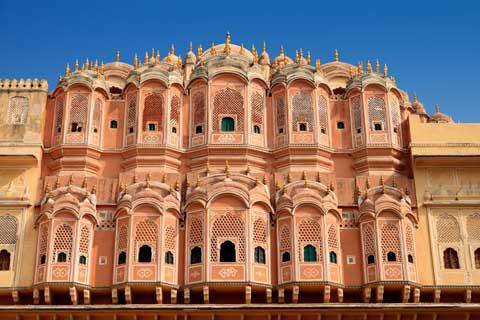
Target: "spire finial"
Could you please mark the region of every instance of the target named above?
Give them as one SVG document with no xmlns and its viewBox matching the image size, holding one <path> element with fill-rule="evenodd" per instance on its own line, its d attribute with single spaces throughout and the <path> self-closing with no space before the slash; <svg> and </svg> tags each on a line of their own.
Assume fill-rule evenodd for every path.
<svg viewBox="0 0 480 320">
<path fill-rule="evenodd" d="M 439 113 L 439 107 L 438 102 L 435 106 L 435 109 L 436 113 Z"/>
<path fill-rule="evenodd" d="M 361 61 L 359 63 L 358 62 L 357 73 L 361 75 L 362 73 L 363 75 L 363 63 Z"/>
<path fill-rule="evenodd" d="M 120 61 L 120 52 L 118 49 L 116 52 L 116 61 Z"/>
<path fill-rule="evenodd" d="M 230 39 L 231 39 L 229 31 L 228 33 L 227 31 L 226 38 L 224 49 L 224 53 L 228 55 L 229 55 L 231 51 L 230 46 Z"/>
<path fill-rule="evenodd" d="M 228 160 L 226 160 L 225 165 L 225 172 L 226 178 L 230 178 L 230 168 Z"/>
<path fill-rule="evenodd" d="M 384 180 L 383 176 L 380 176 L 380 185 L 382 185 L 382 187 L 385 183 L 384 184 Z"/>
<path fill-rule="evenodd" d="M 189 43 L 189 52 L 193 52 L 193 45 L 191 40 Z"/>
<path fill-rule="evenodd" d="M 180 184 L 178 179 L 176 179 L 175 186 L 175 191 L 180 191 Z"/>
<path fill-rule="evenodd" d="M 379 60 L 377 57 L 375 64 L 375 71 L 376 73 L 380 73 L 380 65 Z"/>
<path fill-rule="evenodd" d="M 284 52 L 284 48 L 282 44 L 280 47 L 280 55 L 284 55 L 285 53 Z"/>
<path fill-rule="evenodd" d="M 69 178 L 68 182 L 68 186 L 71 186 L 73 183 L 73 175 L 70 175 Z"/>
<path fill-rule="evenodd" d="M 339 60 L 339 54 L 337 49 L 335 49 L 334 54 L 334 59 L 337 63 Z"/>
<path fill-rule="evenodd" d="M 102 59 L 100 70 L 100 73 L 103 75 L 105 71 L 105 67 Z"/>
<path fill-rule="evenodd" d="M 303 50 L 304 49 L 300 48 L 299 53 L 300 54 L 300 58 L 303 58 Z"/>
<path fill-rule="evenodd" d="M 288 173 L 287 176 L 287 183 L 291 183 L 292 178 L 290 173 Z"/>
<path fill-rule="evenodd" d="M 58 189 L 60 186 L 60 177 L 58 176 L 56 177 L 55 186 L 54 184 L 55 189 Z"/>
<path fill-rule="evenodd" d="M 371 74 L 372 72 L 372 66 L 370 60 L 367 60 L 367 74 Z"/>
<path fill-rule="evenodd" d="M 82 183 L 82 188 L 85 189 L 87 188 L 87 177 L 85 176 Z"/>
<path fill-rule="evenodd" d="M 242 42 L 240 50 L 240 54 L 243 55 L 245 54 L 245 50 L 244 45 Z"/>
<path fill-rule="evenodd" d="M 153 47 L 151 50 L 151 57 L 149 58 L 154 59 L 155 57 L 155 51 Z"/>
<path fill-rule="evenodd" d="M 212 56 L 216 55 L 215 43 L 212 41 L 211 48 L 210 52 Z"/>
<path fill-rule="evenodd" d="M 175 53 L 174 44 L 171 44 L 170 54 L 174 55 Z"/>
<path fill-rule="evenodd" d="M 69 63 L 67 63 L 65 72 L 65 76 L 67 76 L 67 78 L 70 74 L 70 68 Z"/>
<path fill-rule="evenodd" d="M 266 51 L 266 41 L 263 41 L 262 48 L 262 53 L 265 53 Z"/>
<path fill-rule="evenodd" d="M 159 50 L 157 50 L 156 57 L 155 58 L 157 63 L 161 62 L 160 61 L 160 54 Z"/>
<path fill-rule="evenodd" d="M 305 169 L 302 173 L 302 180 L 307 180 L 307 175 Z"/>
<path fill-rule="evenodd" d="M 138 57 L 137 53 L 135 53 L 134 58 L 134 68 L 137 69 L 138 67 L 138 63 L 139 63 L 138 61 Z"/>
<path fill-rule="evenodd" d="M 386 78 L 388 75 L 388 69 L 387 64 L 384 64 L 383 72 L 383 76 Z"/>
<path fill-rule="evenodd" d="M 320 71 L 321 63 L 320 59 L 319 57 L 316 61 L 316 71 Z"/>
<path fill-rule="evenodd" d="M 85 68 L 88 72 L 89 68 L 89 60 L 90 59 L 86 58 L 85 67 Z"/>
<path fill-rule="evenodd" d="M 76 59 L 75 62 L 75 68 L 74 66 L 76 72 L 77 71 L 79 70 L 79 66 L 78 59 Z"/>
<path fill-rule="evenodd" d="M 416 92 L 413 92 L 413 98 L 414 102 L 417 102 L 417 96 Z"/>
<path fill-rule="evenodd" d="M 200 43 L 197 49 L 197 56 L 200 60 L 201 55 L 202 57 L 203 51 L 202 46 Z"/>
<path fill-rule="evenodd" d="M 96 72 L 99 70 L 98 65 L 98 59 L 95 59 L 94 70 Z"/>
<path fill-rule="evenodd" d="M 295 61 L 298 65 L 300 61 L 300 58 L 298 50 L 296 50 L 295 53 Z"/>
<path fill-rule="evenodd" d="M 149 60 L 148 53 L 146 50 L 144 58 L 144 63 L 147 64 Z"/>
<path fill-rule="evenodd" d="M 307 51 L 307 64 L 309 64 L 310 66 L 311 60 L 311 56 L 310 51 Z"/>
</svg>

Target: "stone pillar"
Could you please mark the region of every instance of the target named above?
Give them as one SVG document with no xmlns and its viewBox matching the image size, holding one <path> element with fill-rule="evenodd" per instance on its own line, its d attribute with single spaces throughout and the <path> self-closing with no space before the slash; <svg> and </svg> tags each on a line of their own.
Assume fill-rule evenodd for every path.
<svg viewBox="0 0 480 320">
<path fill-rule="evenodd" d="M 39 304 L 40 297 L 40 293 L 38 289 L 39 288 L 34 288 L 33 291 L 33 303 L 35 304 Z"/>
<path fill-rule="evenodd" d="M 15 304 L 19 303 L 19 301 L 20 299 L 18 290 L 13 290 L 12 293 L 12 297 L 13 301 Z"/>
<path fill-rule="evenodd" d="M 434 302 L 436 303 L 440 303 L 441 297 L 441 289 L 435 289 L 434 292 Z"/>
<path fill-rule="evenodd" d="M 343 302 L 344 294 L 343 288 L 338 288 L 337 291 L 338 302 L 341 303 Z"/>
<path fill-rule="evenodd" d="M 79 304 L 78 303 L 78 296 L 76 287 L 70 287 L 69 290 L 69 292 L 72 304 L 75 305 Z"/>
<path fill-rule="evenodd" d="M 278 302 L 280 303 L 284 303 L 285 301 L 285 299 L 284 288 L 279 288 L 278 291 Z"/>
<path fill-rule="evenodd" d="M 419 303 L 420 301 L 420 288 L 415 288 L 414 291 L 413 297 L 414 303 Z"/>
<path fill-rule="evenodd" d="M 324 287 L 323 298 L 323 302 L 325 303 L 329 303 L 330 301 L 331 295 L 330 297 L 331 291 L 331 287 L 329 285 L 325 285 Z"/>
<path fill-rule="evenodd" d="M 364 303 L 369 303 L 371 298 L 371 287 L 365 287 L 363 288 L 363 292 L 362 294 Z"/>
<path fill-rule="evenodd" d="M 172 304 L 176 304 L 177 302 L 177 290 L 175 289 L 171 289 L 170 293 L 171 297 L 171 302 Z"/>
<path fill-rule="evenodd" d="M 465 293 L 465 302 L 467 303 L 471 303 L 472 295 L 472 291 L 471 289 L 467 289 Z"/>
<path fill-rule="evenodd" d="M 293 286 L 292 291 L 292 303 L 298 303 L 299 295 L 299 286 Z"/>
<path fill-rule="evenodd" d="M 405 285 L 403 288 L 402 295 L 402 302 L 404 303 L 408 303 L 410 295 L 410 293 L 411 289 L 409 285 Z"/>
<path fill-rule="evenodd" d="M 51 304 L 52 300 L 51 302 L 51 296 L 49 287 L 45 287 L 44 290 L 44 295 L 45 303 L 47 304 Z"/>
<path fill-rule="evenodd" d="M 155 293 L 156 295 L 156 300 L 157 304 L 162 304 L 163 300 L 163 292 L 161 287 L 156 287 Z"/>
<path fill-rule="evenodd" d="M 117 288 L 112 288 L 111 294 L 112 296 L 112 302 L 113 304 L 117 304 L 118 302 L 118 292 Z"/>
<path fill-rule="evenodd" d="M 89 289 L 85 289 L 83 290 L 84 304 L 90 304 L 91 302 L 90 290 Z"/>
<path fill-rule="evenodd" d="M 376 302 L 378 303 L 382 303 L 383 301 L 384 290 L 384 286 L 382 285 L 378 285 L 376 288 Z"/>
<path fill-rule="evenodd" d="M 266 302 L 270 304 L 271 302 L 272 304 L 272 290 L 271 288 L 267 288 L 266 291 Z"/>
<path fill-rule="evenodd" d="M 250 304 L 251 302 L 252 294 L 252 290 L 251 286 L 248 286 L 248 284 L 245 288 L 245 302 L 246 304 Z"/>
<path fill-rule="evenodd" d="M 132 293 L 131 288 L 130 286 L 126 286 L 124 292 L 125 296 L 125 300 L 127 304 L 131 304 L 132 302 Z"/>
<path fill-rule="evenodd" d="M 185 304 L 189 304 L 190 302 L 190 290 L 189 288 L 185 288 L 184 291 L 184 302 Z"/>
<path fill-rule="evenodd" d="M 209 287 L 207 286 L 203 286 L 203 300 L 205 304 L 208 304 L 209 302 Z"/>
</svg>

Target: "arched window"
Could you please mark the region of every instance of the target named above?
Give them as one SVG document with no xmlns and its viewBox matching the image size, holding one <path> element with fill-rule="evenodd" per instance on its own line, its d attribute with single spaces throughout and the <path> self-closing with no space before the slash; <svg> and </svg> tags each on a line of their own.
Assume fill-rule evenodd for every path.
<svg viewBox="0 0 480 320">
<path fill-rule="evenodd" d="M 60 252 L 59 254 L 58 252 L 57 258 L 57 262 L 62 263 L 67 261 L 67 257 L 66 253 L 62 252 Z"/>
<path fill-rule="evenodd" d="M 330 263 L 337 264 L 337 255 L 334 251 L 330 251 L 329 255 L 329 259 Z"/>
<path fill-rule="evenodd" d="M 230 132 L 235 130 L 235 122 L 233 118 L 229 117 L 224 117 L 223 119 L 222 117 L 221 127 L 221 131 L 226 132 Z"/>
<path fill-rule="evenodd" d="M 139 248 L 138 257 L 138 262 L 142 262 L 147 263 L 152 261 L 152 252 L 151 247 L 147 245 L 144 245 Z"/>
<path fill-rule="evenodd" d="M 410 254 L 408 254 L 407 258 L 409 263 L 413 263 L 414 261 L 413 256 Z"/>
<path fill-rule="evenodd" d="M 86 265 L 87 260 L 86 256 L 82 255 L 79 257 L 79 264 Z"/>
<path fill-rule="evenodd" d="M 443 253 L 444 264 L 444 268 L 447 269 L 460 269 L 459 262 L 457 251 L 451 248 L 447 248 Z"/>
<path fill-rule="evenodd" d="M 259 134 L 261 133 L 260 128 L 258 125 L 255 125 L 253 128 L 254 133 Z"/>
<path fill-rule="evenodd" d="M 199 126 L 196 126 L 195 131 L 196 134 L 201 134 L 203 131 L 203 129 L 201 125 L 197 125 Z"/>
<path fill-rule="evenodd" d="M 254 251 L 254 259 L 255 263 L 264 264 L 266 263 L 265 251 L 262 247 L 258 246 L 257 246 Z"/>
<path fill-rule="evenodd" d="M 10 269 L 10 253 L 6 250 L 5 249 L 0 251 L 0 271 L 5 271 Z"/>
<path fill-rule="evenodd" d="M 390 251 L 390 252 L 387 253 L 387 261 L 391 262 L 395 262 L 397 259 L 396 260 L 396 255 L 395 253 Z"/>
<path fill-rule="evenodd" d="M 117 263 L 118 265 L 122 265 L 126 263 L 126 257 L 127 259 L 126 252 L 122 251 L 123 252 L 119 252 L 121 253 L 119 254 Z"/>
<path fill-rule="evenodd" d="M 480 248 L 477 248 L 474 252 L 475 267 L 476 269 L 480 269 Z"/>
<path fill-rule="evenodd" d="M 226 240 L 228 241 L 223 242 L 220 247 L 220 262 L 235 262 L 236 260 L 236 253 L 235 244 L 230 241 Z"/>
<path fill-rule="evenodd" d="M 118 128 L 118 122 L 115 120 L 111 120 L 110 123 L 110 128 L 114 129 Z"/>
<path fill-rule="evenodd" d="M 174 264 L 174 257 L 172 252 L 171 251 L 167 251 L 165 254 L 165 263 L 168 264 Z"/>
<path fill-rule="evenodd" d="M 282 255 L 282 262 L 286 262 L 290 261 L 291 257 L 290 259 L 290 254 L 287 250 L 287 252 L 284 252 Z"/>
<path fill-rule="evenodd" d="M 190 264 L 194 264 L 201 263 L 202 261 L 202 251 L 200 247 L 197 246 L 191 249 L 191 251 Z"/>
<path fill-rule="evenodd" d="M 46 263 L 46 256 L 47 255 L 43 254 L 40 259 L 40 264 L 43 265 Z"/>
<path fill-rule="evenodd" d="M 307 131 L 307 127 L 306 123 L 300 123 L 299 126 L 299 131 Z"/>
<path fill-rule="evenodd" d="M 177 128 L 176 127 L 172 127 L 171 132 L 172 130 L 172 133 L 176 134 L 177 132 Z"/>
<path fill-rule="evenodd" d="M 367 258 L 367 263 L 369 264 L 373 264 L 375 263 L 375 259 L 374 255 L 369 255 Z"/>
<path fill-rule="evenodd" d="M 316 262 L 317 260 L 317 255 L 316 248 L 312 245 L 309 244 L 305 246 L 303 252 L 304 250 L 304 262 Z"/>
</svg>

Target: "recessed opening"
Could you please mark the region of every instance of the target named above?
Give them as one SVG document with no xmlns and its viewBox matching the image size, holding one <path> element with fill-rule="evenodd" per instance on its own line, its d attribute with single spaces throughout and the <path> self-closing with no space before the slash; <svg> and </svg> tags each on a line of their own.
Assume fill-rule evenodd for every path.
<svg viewBox="0 0 480 320">
<path fill-rule="evenodd" d="M 127 259 L 126 252 L 122 251 L 121 253 L 120 251 L 117 262 L 118 265 L 122 265 L 126 263 L 126 257 Z"/>
<path fill-rule="evenodd" d="M 40 258 L 40 264 L 43 265 L 46 263 L 46 256 L 44 253 Z"/>
<path fill-rule="evenodd" d="M 279 128 L 278 132 L 279 130 L 279 134 L 283 134 L 284 133 L 284 129 L 283 128 Z"/>
<path fill-rule="evenodd" d="M 375 259 L 374 255 L 369 255 L 367 258 L 367 263 L 369 264 L 373 264 L 375 263 Z"/>
<path fill-rule="evenodd" d="M 172 127 L 172 133 L 176 134 L 177 132 L 177 128 L 176 127 Z"/>
<path fill-rule="evenodd" d="M 322 134 L 326 134 L 326 132 L 325 128 L 321 128 L 321 132 Z"/>
<path fill-rule="evenodd" d="M 330 251 L 329 254 L 329 259 L 330 263 L 337 264 L 337 255 L 334 251 Z"/>
<path fill-rule="evenodd" d="M 196 134 L 201 134 L 203 131 L 203 127 L 201 125 L 197 125 L 199 126 L 196 126 L 195 131 Z"/>
<path fill-rule="evenodd" d="M 307 131 L 307 124 L 305 123 L 300 123 L 299 126 L 299 131 Z"/>
<path fill-rule="evenodd" d="M 236 250 L 235 245 L 233 242 L 226 240 L 228 241 L 223 242 L 220 247 L 220 262 L 235 262 L 236 260 Z"/>
<path fill-rule="evenodd" d="M 156 124 L 152 123 L 149 123 L 148 126 L 148 130 L 151 131 L 156 131 Z"/>
<path fill-rule="evenodd" d="M 408 258 L 407 258 L 409 263 L 413 263 L 414 262 L 413 257 L 411 254 L 408 254 Z"/>
<path fill-rule="evenodd" d="M 257 134 L 260 134 L 260 127 L 257 125 L 256 124 L 253 128 L 253 132 Z"/>
<path fill-rule="evenodd" d="M 5 271 L 10 269 L 10 253 L 6 250 L 4 249 L 0 251 L 0 270 Z"/>
<path fill-rule="evenodd" d="M 254 261 L 257 263 L 261 264 L 265 264 L 266 262 L 265 250 L 261 247 L 259 246 L 255 248 L 254 253 Z"/>
<path fill-rule="evenodd" d="M 109 91 L 111 92 L 109 93 L 116 94 L 120 94 L 122 93 L 122 89 L 121 89 L 117 87 L 112 87 L 114 86 L 110 87 Z"/>
<path fill-rule="evenodd" d="M 290 254 L 287 250 L 287 252 L 284 252 L 282 255 L 282 262 L 286 262 L 290 261 L 291 257 L 290 259 Z"/>
<path fill-rule="evenodd" d="M 110 123 L 110 128 L 115 129 L 118 127 L 118 122 L 115 120 L 111 120 Z"/>
<path fill-rule="evenodd" d="M 138 262 L 147 263 L 151 262 L 152 260 L 152 252 L 151 247 L 147 245 L 144 245 L 139 248 L 138 257 Z"/>
<path fill-rule="evenodd" d="M 197 247 L 192 248 L 191 252 L 190 263 L 193 264 L 201 263 L 202 259 L 202 251 L 200 247 L 196 246 Z"/>
<path fill-rule="evenodd" d="M 98 133 L 98 129 L 97 128 L 93 128 L 93 133 Z"/>
<path fill-rule="evenodd" d="M 337 121 L 337 129 L 345 129 L 345 125 L 343 121 L 339 121 L 338 123 Z"/>
<path fill-rule="evenodd" d="M 60 252 L 59 254 L 58 252 L 57 258 L 57 262 L 62 263 L 62 262 L 66 262 L 67 261 L 67 257 L 66 253 L 62 252 Z"/>
<path fill-rule="evenodd" d="M 361 133 L 361 129 L 359 128 L 356 130 L 357 134 L 360 134 Z"/>
<path fill-rule="evenodd" d="M 172 252 L 171 251 L 167 251 L 165 254 L 165 263 L 168 264 L 173 265 L 174 263 L 174 257 Z"/>
<path fill-rule="evenodd" d="M 374 123 L 374 130 L 376 131 L 380 131 L 384 130 L 382 128 L 382 124 L 380 123 Z"/>
<path fill-rule="evenodd" d="M 309 244 L 305 246 L 303 252 L 304 250 L 304 262 L 316 262 L 317 260 L 317 254 L 316 249 L 313 245 Z"/>
<path fill-rule="evenodd" d="M 73 122 L 71 124 L 71 132 L 81 132 L 82 130 L 82 125 L 81 123 Z"/>
<path fill-rule="evenodd" d="M 395 253 L 390 251 L 390 252 L 387 253 L 387 261 L 391 262 L 395 262 L 397 260 L 396 255 Z"/>
<path fill-rule="evenodd" d="M 223 117 L 221 123 L 221 131 L 226 132 L 231 132 L 235 130 L 235 122 L 233 118 L 229 117 Z"/>
<path fill-rule="evenodd" d="M 87 258 L 85 257 L 87 256 L 81 255 L 79 258 L 79 264 L 86 265 Z"/>
<path fill-rule="evenodd" d="M 134 128 L 133 127 L 129 127 L 129 132 L 130 134 L 134 132 Z"/>
</svg>

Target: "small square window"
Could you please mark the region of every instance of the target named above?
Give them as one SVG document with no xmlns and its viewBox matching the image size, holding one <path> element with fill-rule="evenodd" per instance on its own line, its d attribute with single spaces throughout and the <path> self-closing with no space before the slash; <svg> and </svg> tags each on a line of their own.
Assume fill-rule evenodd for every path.
<svg viewBox="0 0 480 320">
<path fill-rule="evenodd" d="M 284 133 L 284 129 L 283 128 L 279 128 L 279 134 L 283 134 Z"/>
<path fill-rule="evenodd" d="M 156 125 L 153 123 L 149 123 L 148 126 L 148 130 L 151 131 L 156 131 Z"/>
<path fill-rule="evenodd" d="M 398 133 L 398 128 L 396 127 L 394 127 L 394 133 Z"/>
<path fill-rule="evenodd" d="M 72 123 L 71 124 L 71 132 L 79 132 L 78 129 L 79 129 L 78 124 L 79 123 L 74 122 Z"/>
<path fill-rule="evenodd" d="M 129 127 L 129 133 L 133 133 L 134 132 L 134 128 L 133 127 Z"/>
<path fill-rule="evenodd" d="M 356 130 L 357 134 L 360 134 L 361 133 L 361 129 L 359 128 Z"/>
<path fill-rule="evenodd" d="M 340 121 L 338 122 L 337 123 L 337 129 L 345 129 L 345 125 L 344 122 Z"/>
<path fill-rule="evenodd" d="M 307 131 L 307 124 L 305 123 L 299 123 L 299 126 L 298 124 L 299 131 Z"/>
<path fill-rule="evenodd" d="M 97 128 L 93 128 L 93 133 L 98 133 L 98 129 Z"/>
<path fill-rule="evenodd" d="M 196 134 L 201 134 L 203 131 L 203 127 L 201 125 L 197 125 L 199 126 L 196 126 L 195 131 Z"/>
<path fill-rule="evenodd" d="M 57 133 L 61 133 L 62 129 L 61 127 L 57 127 Z"/>
<path fill-rule="evenodd" d="M 356 260 L 355 256 L 349 255 L 348 255 L 346 259 L 348 265 L 349 264 L 356 264 Z"/>
<path fill-rule="evenodd" d="M 176 127 L 172 127 L 172 133 L 176 133 L 175 134 L 177 133 L 177 128 Z"/>
<path fill-rule="evenodd" d="M 322 134 L 326 134 L 326 130 L 323 128 L 321 128 L 321 132 Z"/>
<path fill-rule="evenodd" d="M 105 256 L 100 256 L 99 259 L 99 265 L 106 265 L 107 263 L 107 257 Z"/>
<path fill-rule="evenodd" d="M 111 120 L 110 123 L 110 128 L 115 129 L 118 127 L 118 122 L 115 120 Z"/>
<path fill-rule="evenodd" d="M 382 124 L 380 123 L 374 123 L 374 130 L 376 131 L 380 131 L 384 130 L 382 128 Z"/>
</svg>

